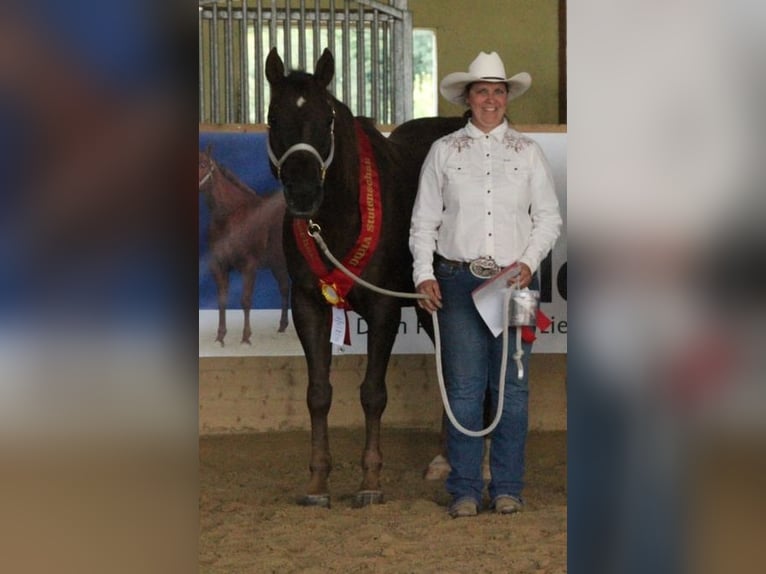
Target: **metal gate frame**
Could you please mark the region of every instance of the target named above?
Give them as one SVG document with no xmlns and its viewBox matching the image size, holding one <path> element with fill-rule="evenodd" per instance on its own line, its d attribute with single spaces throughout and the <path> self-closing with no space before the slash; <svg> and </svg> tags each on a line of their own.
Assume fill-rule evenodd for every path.
<svg viewBox="0 0 766 574">
<path fill-rule="evenodd" d="M 351 108 L 353 114 L 371 116 L 380 124 L 398 124 L 413 117 L 412 13 L 407 9 L 407 0 L 241 0 L 198 0 L 199 8 L 199 122 L 210 124 L 237 123 L 265 123 L 264 110 L 268 95 L 263 67 L 268 47 L 276 46 L 287 68 L 312 71 L 314 62 L 326 46 L 335 55 L 336 75 L 328 89 Z"/>
</svg>

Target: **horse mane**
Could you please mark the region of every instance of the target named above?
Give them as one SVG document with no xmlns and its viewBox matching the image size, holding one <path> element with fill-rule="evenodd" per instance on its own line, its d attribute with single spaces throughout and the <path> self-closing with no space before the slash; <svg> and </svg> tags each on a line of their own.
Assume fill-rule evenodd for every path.
<svg viewBox="0 0 766 574">
<path fill-rule="evenodd" d="M 355 119 L 358 123 L 359 122 L 364 131 L 369 135 L 380 133 L 376 126 L 374 119 L 369 117 L 363 116 L 356 116 Z"/>
<path fill-rule="evenodd" d="M 230 170 L 224 166 L 220 164 L 216 163 L 217 167 L 221 172 L 223 176 L 233 184 L 240 190 L 256 199 L 263 199 L 253 189 L 243 182 Z"/>
<path fill-rule="evenodd" d="M 336 147 L 335 156 L 344 158 L 347 163 L 347 168 L 337 175 L 344 188 L 354 190 L 358 189 L 358 162 L 359 152 L 355 127 L 356 122 L 359 122 L 365 132 L 370 136 L 376 131 L 372 122 L 369 118 L 361 117 L 355 117 L 347 105 L 333 96 L 330 92 L 325 91 L 335 111 L 336 115 L 335 132 L 336 130 L 335 143 Z M 346 133 L 342 133 L 345 129 Z"/>
<path fill-rule="evenodd" d="M 382 134 L 378 128 L 374 118 L 360 116 L 355 118 L 369 138 L 376 151 L 379 160 L 387 160 L 397 165 L 401 161 L 400 152 L 401 150 L 395 146 L 391 145 L 389 138 Z"/>
</svg>

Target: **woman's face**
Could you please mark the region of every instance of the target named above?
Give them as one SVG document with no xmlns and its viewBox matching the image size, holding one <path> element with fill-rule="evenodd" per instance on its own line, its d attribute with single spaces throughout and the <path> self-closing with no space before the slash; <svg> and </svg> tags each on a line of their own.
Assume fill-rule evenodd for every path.
<svg viewBox="0 0 766 574">
<path fill-rule="evenodd" d="M 501 82 L 475 82 L 470 87 L 467 94 L 466 101 L 472 112 L 471 122 L 484 132 L 489 132 L 503 122 L 507 103 L 508 92 L 506 83 Z"/>
</svg>

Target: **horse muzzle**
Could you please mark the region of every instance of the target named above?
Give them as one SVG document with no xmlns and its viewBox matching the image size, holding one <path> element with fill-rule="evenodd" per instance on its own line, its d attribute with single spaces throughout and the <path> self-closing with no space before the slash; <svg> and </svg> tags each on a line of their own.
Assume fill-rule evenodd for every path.
<svg viewBox="0 0 766 574">
<path fill-rule="evenodd" d="M 284 186 L 284 195 L 287 208 L 290 214 L 297 218 L 306 219 L 315 216 L 322 203 L 323 197 L 323 190 L 321 185 L 303 185 Z"/>
</svg>

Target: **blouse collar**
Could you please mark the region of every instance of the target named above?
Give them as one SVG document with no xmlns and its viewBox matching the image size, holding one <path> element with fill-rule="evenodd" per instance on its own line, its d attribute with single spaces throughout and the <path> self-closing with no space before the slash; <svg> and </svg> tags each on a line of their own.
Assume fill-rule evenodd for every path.
<svg viewBox="0 0 766 574">
<path fill-rule="evenodd" d="M 502 141 L 509 124 L 505 118 L 503 122 L 491 130 L 488 134 L 484 132 L 477 127 L 469 120 L 465 128 L 467 135 L 473 138 L 480 138 L 488 135 L 498 142 Z"/>
</svg>

